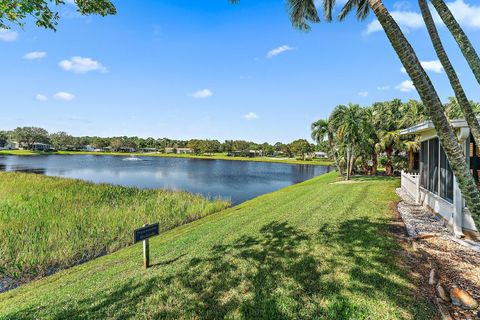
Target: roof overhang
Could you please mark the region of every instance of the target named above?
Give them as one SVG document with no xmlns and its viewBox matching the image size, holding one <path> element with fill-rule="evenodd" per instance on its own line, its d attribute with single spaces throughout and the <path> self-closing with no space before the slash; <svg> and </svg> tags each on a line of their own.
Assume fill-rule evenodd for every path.
<svg viewBox="0 0 480 320">
<path fill-rule="evenodd" d="M 400 133 L 402 135 L 421 134 L 424 132 L 428 131 L 435 130 L 435 126 L 434 126 L 432 121 L 429 120 L 416 125 L 406 129 L 401 130 Z M 465 119 L 456 119 L 450 121 L 451 126 L 456 129 L 461 128 L 468 128 L 468 125 Z M 480 117 L 476 119 L 480 122 Z"/>
</svg>

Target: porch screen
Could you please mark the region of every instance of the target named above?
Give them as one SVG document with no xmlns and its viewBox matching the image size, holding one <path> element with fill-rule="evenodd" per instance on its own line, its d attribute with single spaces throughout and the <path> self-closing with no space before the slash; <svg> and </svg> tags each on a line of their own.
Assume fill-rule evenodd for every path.
<svg viewBox="0 0 480 320">
<path fill-rule="evenodd" d="M 429 140 L 428 155 L 429 159 L 428 164 L 428 190 L 433 193 L 438 195 L 439 169 L 439 142 L 438 138 L 433 139 Z"/>
<path fill-rule="evenodd" d="M 444 199 L 452 203 L 453 201 L 453 173 L 450 167 L 448 160 L 444 151 L 440 145 L 440 196 Z"/>
<path fill-rule="evenodd" d="M 468 143 L 469 148 L 467 148 L 467 154 L 468 152 L 467 158 L 469 158 L 470 166 L 470 168 L 472 171 L 473 176 L 478 186 L 480 187 L 480 149 L 474 139 L 472 135 L 471 134 Z"/>
<path fill-rule="evenodd" d="M 427 180 L 428 174 L 428 141 L 425 141 L 421 143 L 420 159 L 420 184 L 423 188 L 428 189 L 428 178 Z"/>
</svg>

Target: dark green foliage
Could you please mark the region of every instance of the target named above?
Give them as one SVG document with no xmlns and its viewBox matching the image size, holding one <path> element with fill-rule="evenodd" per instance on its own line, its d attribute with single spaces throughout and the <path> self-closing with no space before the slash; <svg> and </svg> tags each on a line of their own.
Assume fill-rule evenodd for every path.
<svg viewBox="0 0 480 320">
<path fill-rule="evenodd" d="M 26 18 L 33 17 L 37 26 L 49 29 L 56 30 L 60 17 L 57 10 L 59 5 L 65 5 L 65 0 L 2 0 L 0 3 L 0 28 L 9 28 L 13 25 L 18 25 L 23 26 Z M 75 0 L 78 12 L 83 15 L 97 14 L 103 16 L 116 14 L 116 7 L 108 0 Z"/>
</svg>

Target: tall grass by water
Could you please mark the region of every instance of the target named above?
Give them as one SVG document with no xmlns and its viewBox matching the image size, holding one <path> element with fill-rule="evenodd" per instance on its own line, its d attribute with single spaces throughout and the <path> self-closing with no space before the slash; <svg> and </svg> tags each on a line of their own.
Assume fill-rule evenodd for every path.
<svg viewBox="0 0 480 320">
<path fill-rule="evenodd" d="M 103 184 L 98 185 L 82 181 L 20 173 L 0 173 L 0 250 L 0 279 L 6 277 L 23 281 L 50 273 L 56 270 L 71 266 L 98 256 L 115 251 L 132 243 L 133 229 L 147 223 L 160 222 L 160 231 L 164 231 L 224 209 L 230 205 L 227 201 L 219 200 L 210 201 L 202 196 L 188 193 L 162 190 L 148 190 Z"/>
</svg>

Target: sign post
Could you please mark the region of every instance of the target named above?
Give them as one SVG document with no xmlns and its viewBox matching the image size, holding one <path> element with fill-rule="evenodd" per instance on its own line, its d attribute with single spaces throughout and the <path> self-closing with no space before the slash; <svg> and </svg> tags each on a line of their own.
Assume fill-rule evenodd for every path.
<svg viewBox="0 0 480 320">
<path fill-rule="evenodd" d="M 150 264 L 149 249 L 149 238 L 155 236 L 159 234 L 159 223 L 158 223 L 150 225 L 146 224 L 145 224 L 140 228 L 134 230 L 134 243 L 139 243 L 137 242 L 143 241 L 144 266 L 146 269 L 149 268 Z"/>
</svg>

